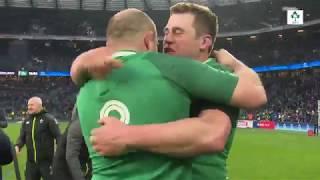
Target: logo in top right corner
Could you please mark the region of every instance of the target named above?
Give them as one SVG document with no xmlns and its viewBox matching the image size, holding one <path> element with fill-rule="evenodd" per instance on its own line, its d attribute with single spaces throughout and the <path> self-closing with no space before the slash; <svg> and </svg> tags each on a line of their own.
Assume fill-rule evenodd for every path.
<svg viewBox="0 0 320 180">
<path fill-rule="evenodd" d="M 302 25 L 304 21 L 303 14 L 303 10 L 287 10 L 287 24 L 290 25 Z"/>
</svg>

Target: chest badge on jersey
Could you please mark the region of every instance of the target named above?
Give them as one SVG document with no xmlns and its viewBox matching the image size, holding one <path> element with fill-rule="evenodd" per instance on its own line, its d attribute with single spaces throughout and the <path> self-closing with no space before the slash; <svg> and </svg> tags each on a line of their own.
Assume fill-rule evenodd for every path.
<svg viewBox="0 0 320 180">
<path fill-rule="evenodd" d="M 108 117 L 112 112 L 112 111 L 117 112 L 117 113 L 119 116 L 119 120 L 126 124 L 129 124 L 130 122 L 130 113 L 127 106 L 123 103 L 121 101 L 115 100 L 111 100 L 106 102 L 100 111 L 100 119 L 104 117 Z"/>
</svg>

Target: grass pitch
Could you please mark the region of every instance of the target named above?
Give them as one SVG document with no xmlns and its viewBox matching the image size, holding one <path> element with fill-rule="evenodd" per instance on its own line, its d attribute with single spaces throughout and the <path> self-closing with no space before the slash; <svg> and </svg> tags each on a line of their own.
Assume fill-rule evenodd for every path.
<svg viewBox="0 0 320 180">
<path fill-rule="evenodd" d="M 306 133 L 279 131 L 256 129 L 237 129 L 236 134 L 228 163 L 229 175 L 229 180 L 320 180 L 319 168 L 320 160 L 320 137 L 308 137 Z M 15 142 L 19 134 L 20 124 L 10 124 L 9 126 L 5 131 L 10 137 L 13 142 Z M 13 164 L 3 167 L 3 180 L 15 180 Z M 24 147 L 22 153 L 18 155 L 19 164 L 21 175 L 24 180 L 24 174 L 26 155 L 25 149 Z M 66 127 L 66 123 L 61 123 L 60 129 L 62 130 Z"/>
</svg>

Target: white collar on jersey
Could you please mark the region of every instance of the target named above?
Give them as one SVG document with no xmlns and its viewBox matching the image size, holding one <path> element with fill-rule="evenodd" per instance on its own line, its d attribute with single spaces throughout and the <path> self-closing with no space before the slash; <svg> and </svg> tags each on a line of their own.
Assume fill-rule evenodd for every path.
<svg viewBox="0 0 320 180">
<path fill-rule="evenodd" d="M 137 53 L 135 51 L 123 50 L 121 51 L 119 51 L 112 54 L 112 58 L 116 58 L 120 57 L 132 55 Z"/>
<path fill-rule="evenodd" d="M 211 58 L 209 58 L 205 61 L 201 63 L 206 64 L 214 60 Z"/>
</svg>

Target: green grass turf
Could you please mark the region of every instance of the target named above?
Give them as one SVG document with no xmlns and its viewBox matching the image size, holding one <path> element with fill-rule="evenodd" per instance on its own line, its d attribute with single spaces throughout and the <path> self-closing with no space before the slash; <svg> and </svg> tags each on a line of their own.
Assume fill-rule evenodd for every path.
<svg viewBox="0 0 320 180">
<path fill-rule="evenodd" d="M 10 123 L 8 127 L 5 129 L 4 130 L 10 138 L 13 143 L 15 143 L 18 137 L 20 132 L 20 128 L 21 124 L 11 123 Z M 9 165 L 2 167 L 2 170 L 3 180 L 15 180 L 16 178 L 13 163 L 9 164 Z M 19 165 L 20 173 L 22 180 L 26 179 L 25 178 L 24 174 L 26 158 L 26 149 L 27 148 L 23 147 L 22 151 L 17 157 Z M 64 130 L 66 127 L 67 123 L 63 122 L 65 123 L 60 123 L 60 128 L 61 132 L 64 132 Z"/>
<path fill-rule="evenodd" d="M 320 180 L 319 168 L 320 160 L 320 137 L 309 137 L 304 133 L 255 129 L 237 129 L 236 134 L 228 163 L 229 173 L 229 179 L 232 180 Z M 10 124 L 10 126 L 5 130 L 13 141 L 15 142 L 19 133 L 20 125 L 18 124 Z M 14 180 L 15 178 L 13 164 L 3 167 L 3 172 L 4 180 Z M 21 175 L 24 180 L 24 174 L 26 154 L 25 147 L 22 152 L 18 157 Z M 66 128 L 66 123 L 61 123 L 61 129 Z"/>
<path fill-rule="evenodd" d="M 230 179 L 233 180 L 320 180 L 319 168 L 320 160 L 320 137 L 308 137 L 306 133 L 279 131 L 256 129 L 237 129 L 237 131 L 229 159 L 228 163 Z"/>
</svg>

